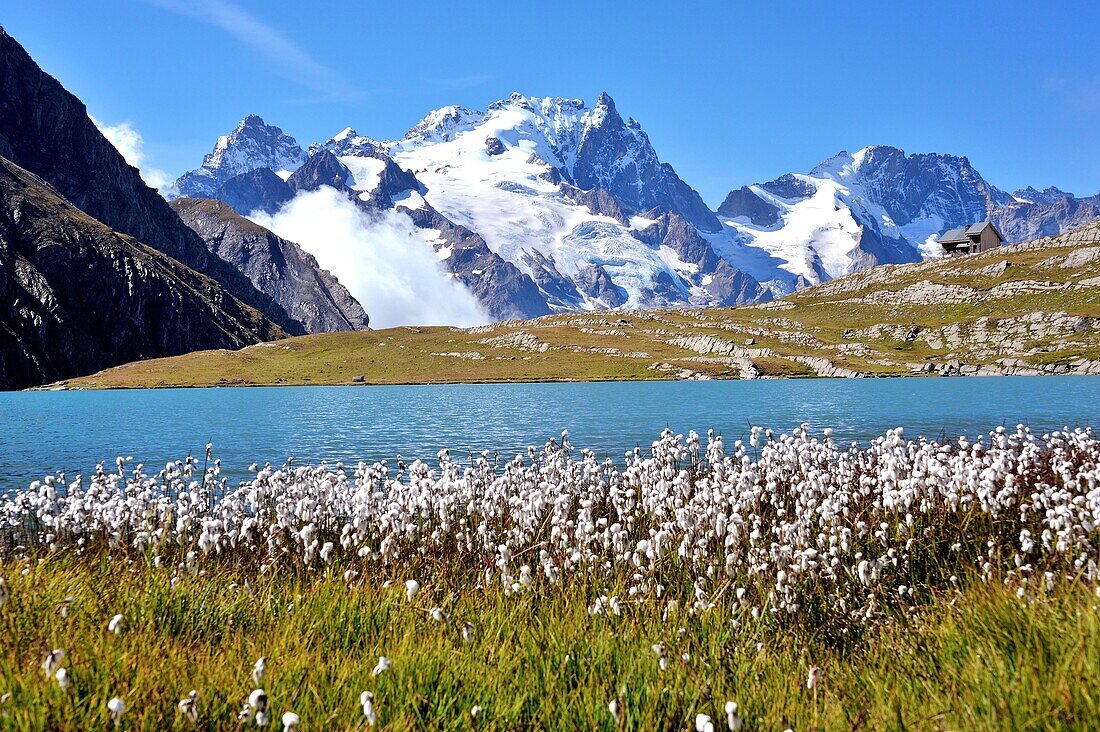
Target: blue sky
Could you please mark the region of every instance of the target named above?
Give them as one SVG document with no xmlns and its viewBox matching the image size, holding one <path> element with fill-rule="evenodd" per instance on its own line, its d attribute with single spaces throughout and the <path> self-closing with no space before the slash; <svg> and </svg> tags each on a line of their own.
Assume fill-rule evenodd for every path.
<svg viewBox="0 0 1100 732">
<path fill-rule="evenodd" d="M 1055 185 L 1083 196 L 1100 191 L 1100 3 L 937 2 L 745 3 L 549 2 L 408 3 L 175 0 L 0 0 L 0 22 L 46 69 L 86 102 L 92 115 L 107 123 L 129 122 L 143 135 L 148 163 L 176 175 L 197 165 L 218 134 L 228 132 L 246 113 L 257 113 L 307 144 L 349 126 L 378 139 L 399 136 L 430 109 L 452 103 L 479 108 L 512 92 L 593 99 L 608 90 L 624 115 L 638 118 L 660 154 L 715 207 L 729 188 L 807 169 L 832 153 L 869 144 L 894 144 L 910 152 L 948 152 L 967 155 L 986 179 L 1003 188 Z"/>
</svg>

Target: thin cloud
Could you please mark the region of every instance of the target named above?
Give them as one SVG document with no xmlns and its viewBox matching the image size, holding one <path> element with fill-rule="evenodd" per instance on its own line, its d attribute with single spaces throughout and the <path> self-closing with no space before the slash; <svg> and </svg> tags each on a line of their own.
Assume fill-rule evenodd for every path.
<svg viewBox="0 0 1100 732">
<path fill-rule="evenodd" d="M 361 95 L 340 73 L 317 60 L 280 31 L 232 2 L 220 2 L 216 0 L 145 0 L 149 4 L 208 23 L 226 32 L 267 60 L 276 73 L 288 80 L 321 93 L 324 99 L 357 97 Z"/>
</svg>

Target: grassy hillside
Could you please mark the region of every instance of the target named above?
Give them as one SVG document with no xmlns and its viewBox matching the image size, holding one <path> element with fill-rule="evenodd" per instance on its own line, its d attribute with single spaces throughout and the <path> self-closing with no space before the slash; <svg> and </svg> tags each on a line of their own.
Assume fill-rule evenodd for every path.
<svg viewBox="0 0 1100 732">
<path fill-rule="evenodd" d="M 130 364 L 58 385 L 71 388 L 108 388 L 227 385 L 480 382 L 538 380 L 584 380 L 955 374 L 1100 373 L 1100 227 L 1100 222 L 1065 234 L 968 257 L 871 269 L 838 279 L 770 304 L 741 308 L 561 314 L 470 329 L 410 327 L 367 332 L 312 335 L 230 351 L 209 351 Z"/>
</svg>

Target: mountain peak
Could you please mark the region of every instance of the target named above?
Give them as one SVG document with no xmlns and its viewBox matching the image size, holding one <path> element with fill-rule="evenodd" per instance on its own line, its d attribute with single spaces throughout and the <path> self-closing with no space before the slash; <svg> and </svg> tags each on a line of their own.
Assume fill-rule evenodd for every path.
<svg viewBox="0 0 1100 732">
<path fill-rule="evenodd" d="M 194 197 L 211 197 L 222 183 L 236 176 L 260 168 L 268 168 L 274 171 L 294 171 L 305 161 L 305 153 L 294 138 L 277 126 L 269 125 L 258 115 L 250 114 L 243 118 L 229 135 L 220 136 L 211 152 L 204 156 L 201 167 L 182 175 L 176 182 L 180 195 Z"/>
</svg>

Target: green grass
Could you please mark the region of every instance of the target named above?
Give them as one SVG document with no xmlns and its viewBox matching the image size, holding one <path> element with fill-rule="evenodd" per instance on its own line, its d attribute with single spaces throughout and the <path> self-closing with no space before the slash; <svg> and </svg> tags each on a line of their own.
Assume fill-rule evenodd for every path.
<svg viewBox="0 0 1100 732">
<path fill-rule="evenodd" d="M 864 271 L 790 296 L 787 308 L 752 307 L 636 312 L 556 314 L 531 321 L 497 324 L 490 332 L 441 327 L 394 328 L 380 331 L 310 335 L 235 351 L 210 351 L 133 363 L 67 382 L 69 388 L 149 388 L 179 386 L 318 384 L 377 384 L 581 380 L 586 381 L 664 379 L 683 368 L 721 378 L 735 378 L 740 370 L 735 364 L 699 361 L 699 354 L 671 342 L 678 336 L 711 335 L 743 346 L 751 336 L 755 347 L 771 351 L 760 358 L 765 375 L 780 377 L 809 375 L 802 366 L 786 366 L 792 356 L 821 356 L 836 365 L 874 375 L 910 375 L 914 364 L 955 360 L 977 366 L 1020 355 L 1013 351 L 977 352 L 969 348 L 931 348 L 922 336 L 909 344 L 886 337 L 845 338 L 845 330 L 859 331 L 878 324 L 935 329 L 954 324 L 967 326 L 979 318 L 1013 318 L 1037 311 L 1100 318 L 1100 286 L 1017 294 L 959 303 L 868 303 L 862 299 L 876 292 L 893 292 L 919 282 L 969 286 L 981 292 L 1010 281 L 1069 282 L 1100 276 L 1100 259 L 1074 270 L 1039 266 L 1043 261 L 1070 252 L 1073 247 L 1050 245 L 1038 249 L 1008 248 L 963 258 Z M 1080 358 L 1100 358 L 1100 333 L 1094 327 L 1074 337 L 1075 345 L 1032 343 L 1033 347 L 1059 352 L 1060 361 L 1032 358 L 1035 363 L 1067 363 Z M 540 351 L 484 343 L 486 339 L 524 332 L 536 336 L 548 349 Z M 1011 264 L 996 277 L 974 272 L 1003 260 Z M 861 342 L 869 351 L 859 356 L 839 352 L 841 345 Z M 445 354 L 477 353 L 483 358 L 467 359 Z M 675 369 L 654 367 L 667 362 Z"/>
<path fill-rule="evenodd" d="M 337 567 L 325 573 L 231 571 L 184 578 L 173 588 L 170 571 L 127 560 L 53 555 L 23 576 L 16 562 L 0 567 L 12 596 L 0 611 L 0 693 L 12 693 L 0 728 L 82 730 L 109 728 L 106 700 L 117 694 L 126 700 L 123 729 L 223 729 L 235 727 L 236 714 L 253 686 L 249 673 L 258 656 L 269 657 L 265 687 L 276 719 L 290 708 L 303 718 L 302 730 L 365 729 L 357 701 L 362 689 L 372 690 L 383 729 L 616 729 L 606 704 L 618 697 L 624 713 L 623 729 L 692 729 L 696 712 L 721 720 L 726 700 L 738 702 L 748 730 L 880 730 L 1092 729 L 1100 714 L 1100 618 L 1093 593 L 1075 584 L 1025 604 L 1002 585 L 971 584 L 959 594 L 939 597 L 909 622 L 900 617 L 848 642 L 827 641 L 806 629 L 768 630 L 744 616 L 737 628 L 724 613 L 675 613 L 664 622 L 657 605 L 626 606 L 622 616 L 590 616 L 585 608 L 603 587 L 580 587 L 507 597 L 496 591 L 427 586 L 408 604 L 399 580 L 387 590 L 378 576 L 346 586 Z M 42 655 L 51 648 L 65 648 L 72 686 L 64 693 L 40 669 Z M 176 704 L 192 687 L 200 693 L 200 719 L 194 726 L 176 712 Z M 105 628 L 114 613 L 124 613 L 128 629 L 116 637 Z M 456 627 L 467 619 L 479 628 L 473 641 L 464 644 Z M 815 694 L 804 686 L 811 665 L 825 670 Z M 665 642 L 670 666 L 661 672 L 651 645 Z M 451 623 L 432 622 L 425 610 L 434 604 L 445 608 Z M 379 654 L 392 659 L 392 672 L 371 678 Z M 486 710 L 475 726 L 468 712 L 476 703 Z M 73 597 L 67 619 L 58 612 L 66 595 Z"/>
</svg>

